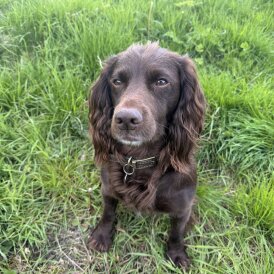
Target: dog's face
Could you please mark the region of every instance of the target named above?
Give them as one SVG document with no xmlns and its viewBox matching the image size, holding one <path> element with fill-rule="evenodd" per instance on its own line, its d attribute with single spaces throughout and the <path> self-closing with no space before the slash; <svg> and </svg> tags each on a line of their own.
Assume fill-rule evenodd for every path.
<svg viewBox="0 0 274 274">
<path fill-rule="evenodd" d="M 193 61 L 189 58 L 159 47 L 157 42 L 145 45 L 133 45 L 125 51 L 107 60 L 103 70 L 93 87 L 89 102 L 89 110 L 90 128 L 94 146 L 96 162 L 101 164 L 108 161 L 109 155 L 115 151 L 117 142 L 127 146 L 136 146 L 140 148 L 152 146 L 159 140 L 169 156 L 170 163 L 174 168 L 182 173 L 191 154 L 202 129 L 205 110 L 205 100 L 199 84 Z"/>
<path fill-rule="evenodd" d="M 167 123 L 176 109 L 180 96 L 180 81 L 179 70 L 175 55 L 164 49 L 157 47 L 151 47 L 146 50 L 140 46 L 136 46 L 118 55 L 111 74 L 108 79 L 111 92 L 111 99 L 113 104 L 114 110 L 111 123 L 111 131 L 112 137 L 122 144 L 134 146 L 140 146 L 145 143 L 154 142 L 160 139 L 165 133 L 167 127 Z"/>
</svg>

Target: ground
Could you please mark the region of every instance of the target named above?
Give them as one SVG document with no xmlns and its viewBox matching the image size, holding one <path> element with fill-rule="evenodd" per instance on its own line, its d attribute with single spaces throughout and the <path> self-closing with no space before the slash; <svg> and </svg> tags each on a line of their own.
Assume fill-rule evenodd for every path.
<svg viewBox="0 0 274 274">
<path fill-rule="evenodd" d="M 113 247 L 107 255 L 86 250 L 85 244 L 89 229 L 95 225 L 102 211 L 98 172 L 93 161 L 93 148 L 88 136 L 87 106 L 86 102 L 91 84 L 99 74 L 101 64 L 104 59 L 125 49 L 134 42 L 159 41 L 160 45 L 183 54 L 188 54 L 196 63 L 200 78 L 208 103 L 206 123 L 197 157 L 199 182 L 192 227 L 186 236 L 187 250 L 193 262 L 188 273 L 269 273 L 273 270 L 274 202 L 273 174 L 274 158 L 273 33 L 273 1 L 255 0 L 231 1 L 227 0 L 181 1 L 142 1 L 18 0 L 0 0 L 0 272 L 7 274 L 16 273 L 182 273 L 163 257 L 168 227 L 168 216 L 140 216 L 119 206 L 118 213 L 117 233 Z"/>
</svg>

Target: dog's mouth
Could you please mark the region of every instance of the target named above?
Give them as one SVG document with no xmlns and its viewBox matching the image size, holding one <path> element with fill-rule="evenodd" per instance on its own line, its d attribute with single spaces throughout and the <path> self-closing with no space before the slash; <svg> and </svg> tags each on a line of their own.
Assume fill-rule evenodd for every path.
<svg viewBox="0 0 274 274">
<path fill-rule="evenodd" d="M 117 141 L 119 141 L 119 142 L 125 145 L 130 146 L 137 147 L 141 146 L 143 142 L 141 141 L 130 141 L 122 139 L 121 139 Z"/>
<path fill-rule="evenodd" d="M 114 133 L 113 137 L 120 143 L 125 145 L 138 147 L 142 145 L 142 144 L 146 142 L 146 140 L 136 132 L 135 134 L 130 132 L 123 132 L 125 131 L 118 133 Z"/>
</svg>

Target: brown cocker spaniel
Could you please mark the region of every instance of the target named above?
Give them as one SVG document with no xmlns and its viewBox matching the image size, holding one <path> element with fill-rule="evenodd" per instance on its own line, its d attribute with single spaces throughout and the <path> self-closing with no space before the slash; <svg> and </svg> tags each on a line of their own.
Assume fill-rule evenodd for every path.
<svg viewBox="0 0 274 274">
<path fill-rule="evenodd" d="M 205 108 L 205 99 L 198 81 L 193 61 L 188 56 L 181 56 L 166 49 L 160 48 L 156 42 L 145 45 L 133 45 L 123 52 L 108 59 L 100 76 L 93 87 L 89 102 L 89 113 L 90 129 L 95 151 L 95 161 L 101 168 L 102 193 L 104 204 L 104 211 L 100 221 L 89 237 L 88 246 L 99 251 L 108 251 L 111 245 L 114 232 L 115 212 L 118 201 L 131 208 L 141 211 L 166 213 L 170 215 L 171 223 L 170 233 L 167 243 L 167 256 L 177 265 L 187 268 L 189 264 L 189 260 L 185 250 L 183 234 L 191 213 L 196 187 L 196 166 L 194 157 L 196 144 L 203 127 Z"/>
</svg>

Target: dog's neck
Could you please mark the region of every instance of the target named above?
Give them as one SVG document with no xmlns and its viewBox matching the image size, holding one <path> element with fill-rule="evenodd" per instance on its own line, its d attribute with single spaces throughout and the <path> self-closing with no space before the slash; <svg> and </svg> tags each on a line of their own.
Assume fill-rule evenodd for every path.
<svg viewBox="0 0 274 274">
<path fill-rule="evenodd" d="M 153 174 L 157 169 L 160 157 L 160 154 L 163 149 L 163 141 L 159 141 L 152 144 L 144 144 L 141 146 L 131 146 L 117 143 L 114 150 L 114 153 L 110 155 L 110 167 L 115 169 L 117 172 L 119 169 L 119 179 L 116 184 L 127 183 L 134 186 L 136 183 L 143 186 L 147 185 L 148 182 Z M 162 171 L 158 174 L 161 175 Z"/>
<path fill-rule="evenodd" d="M 122 156 L 127 157 L 132 157 L 137 160 L 151 157 L 158 156 L 163 147 L 163 142 L 161 141 L 156 141 L 158 142 L 144 144 L 140 146 L 134 146 L 126 145 L 118 143 L 117 144 L 115 148 L 117 153 Z"/>
</svg>

